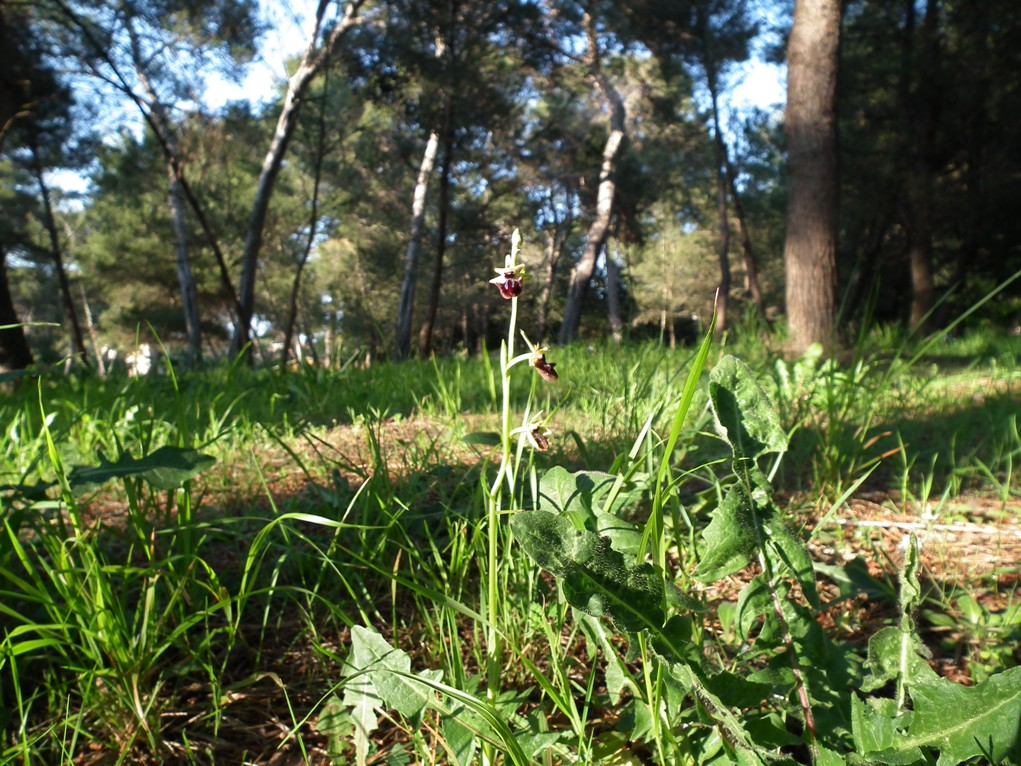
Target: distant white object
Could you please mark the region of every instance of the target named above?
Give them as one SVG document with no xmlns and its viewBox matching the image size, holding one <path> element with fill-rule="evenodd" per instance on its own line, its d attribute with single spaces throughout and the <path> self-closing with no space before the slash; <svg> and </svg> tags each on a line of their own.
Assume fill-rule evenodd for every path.
<svg viewBox="0 0 1021 766">
<path fill-rule="evenodd" d="M 147 343 L 143 343 L 125 357 L 125 362 L 129 376 L 144 376 L 148 374 L 152 368 L 153 362 L 153 354 L 151 346 Z"/>
</svg>

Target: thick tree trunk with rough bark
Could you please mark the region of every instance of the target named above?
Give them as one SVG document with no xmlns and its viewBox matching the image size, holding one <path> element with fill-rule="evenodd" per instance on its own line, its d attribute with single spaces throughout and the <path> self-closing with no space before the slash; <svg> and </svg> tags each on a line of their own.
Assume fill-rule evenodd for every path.
<svg viewBox="0 0 1021 766">
<path fill-rule="evenodd" d="M 791 350 L 799 354 L 815 342 L 830 350 L 835 347 L 836 265 L 838 191 L 836 97 L 841 13 L 841 0 L 796 0 L 793 26 L 788 45 L 788 99 L 785 120 L 785 132 L 788 148 L 789 191 L 785 253 L 787 311 Z"/>
<path fill-rule="evenodd" d="M 357 15 L 365 0 L 348 0 L 342 17 L 333 28 L 328 39 L 320 49 L 317 44 L 323 18 L 328 4 L 327 0 L 320 0 L 313 32 L 298 68 L 289 80 L 287 92 L 268 151 L 263 162 L 257 184 L 255 198 L 247 229 L 242 257 L 242 271 L 239 293 L 240 314 L 231 345 L 232 353 L 240 353 L 249 342 L 252 318 L 254 314 L 255 283 L 266 218 L 275 185 L 288 145 L 293 134 L 306 90 L 351 28 L 357 23 Z"/>
</svg>

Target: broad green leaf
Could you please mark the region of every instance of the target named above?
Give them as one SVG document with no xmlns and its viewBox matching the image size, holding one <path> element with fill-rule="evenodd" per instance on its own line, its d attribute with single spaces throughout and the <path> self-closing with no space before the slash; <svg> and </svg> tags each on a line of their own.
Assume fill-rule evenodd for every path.
<svg viewBox="0 0 1021 766">
<path fill-rule="evenodd" d="M 442 724 L 444 739 L 446 745 L 454 762 L 460 766 L 466 766 L 473 763 L 477 748 L 477 740 L 475 728 L 467 724 L 477 718 L 462 705 L 456 705 L 451 712 L 443 715 Z"/>
<path fill-rule="evenodd" d="M 743 485 L 734 483 L 729 489 L 707 528 L 702 532 L 704 552 L 693 576 L 702 582 L 714 582 L 747 566 L 755 552 L 758 541 L 756 510 L 752 499 Z"/>
<path fill-rule="evenodd" d="M 1021 745 L 1021 665 L 997 674 L 973 687 L 964 686 L 941 677 L 927 683 L 910 686 L 914 715 L 907 733 L 897 744 L 897 751 L 917 747 L 930 747 L 940 750 L 938 766 L 950 766 L 975 757 L 984 756 L 994 763 L 1001 762 Z"/>
<path fill-rule="evenodd" d="M 521 750 L 532 760 L 538 760 L 540 755 L 547 752 L 563 738 L 563 734 L 558 732 L 521 732 L 514 735 Z"/>
<path fill-rule="evenodd" d="M 683 663 L 670 663 L 668 667 L 670 675 L 691 693 L 698 701 L 705 713 L 727 741 L 735 748 L 741 763 L 760 764 L 775 762 L 779 753 L 762 747 L 750 736 L 739 717 L 731 710 L 729 706 L 707 687 L 697 671 Z"/>
<path fill-rule="evenodd" d="M 753 372 L 742 362 L 732 356 L 726 356 L 716 365 L 710 374 L 709 392 L 718 429 L 721 436 L 732 447 L 736 459 L 749 459 L 753 461 L 767 452 L 784 452 L 787 448 L 787 437 L 780 423 L 776 408 L 756 380 Z"/>
<path fill-rule="evenodd" d="M 527 554 L 540 566 L 560 578 L 568 603 L 589 615 L 609 617 L 618 630 L 632 633 L 647 628 L 659 629 L 665 619 L 662 608 L 664 594 L 662 581 L 650 564 L 629 565 L 622 554 L 612 549 L 609 539 L 575 527 L 567 517 L 544 511 L 537 510 L 517 513 L 510 520 L 511 529 Z"/>
<path fill-rule="evenodd" d="M 154 488 L 160 490 L 170 490 L 180 487 L 191 478 L 214 464 L 215 459 L 196 450 L 170 446 L 164 446 L 144 457 L 136 459 L 129 454 L 124 454 L 115 463 L 102 458 L 99 467 L 73 467 L 68 478 L 70 485 L 75 488 L 99 485 L 111 480 L 133 477 L 141 478 Z"/>
<path fill-rule="evenodd" d="M 340 759 L 351 740 L 354 727 L 353 722 L 344 703 L 335 694 L 331 694 L 319 709 L 316 725 L 316 729 L 327 736 L 327 753 L 331 758 Z M 367 753 L 360 753 L 363 760 Z"/>
<path fill-rule="evenodd" d="M 785 523 L 779 519 L 771 519 L 764 524 L 768 539 L 791 574 L 798 582 L 805 597 L 809 604 L 817 609 L 819 608 L 819 599 L 815 583 L 815 576 L 813 563 L 807 546 L 801 538 L 792 533 Z"/>
<path fill-rule="evenodd" d="M 391 646 L 378 632 L 356 625 L 351 630 L 352 645 L 348 665 L 351 671 L 365 671 L 379 697 L 386 706 L 394 709 L 409 718 L 416 716 L 435 700 L 435 696 L 422 684 L 406 677 L 411 675 L 410 659 L 406 653 Z M 423 673 L 422 679 L 436 681 L 443 675 L 439 671 Z"/>
<path fill-rule="evenodd" d="M 861 698 L 856 694 L 852 694 L 851 699 L 852 729 L 856 750 L 861 755 L 893 748 L 899 736 L 899 728 L 907 723 L 911 715 L 910 711 L 903 713 L 898 711 L 896 700 L 889 698 Z M 922 760 L 921 750 L 916 749 L 904 752 L 905 763 L 916 763 Z"/>
<path fill-rule="evenodd" d="M 771 596 L 764 577 L 761 573 L 751 579 L 739 593 L 735 614 L 735 627 L 739 638 L 743 640 L 747 639 L 753 626 L 758 618 L 773 609 Z"/>
<path fill-rule="evenodd" d="M 641 548 L 642 533 L 636 525 L 610 513 L 605 513 L 600 511 L 595 514 L 596 531 L 599 535 L 609 538 L 613 549 L 623 554 L 636 557 Z"/>
<path fill-rule="evenodd" d="M 344 666 L 343 675 L 349 677 L 344 686 L 343 704 L 351 708 L 351 718 L 355 728 L 354 739 L 356 763 L 361 765 L 366 763 L 370 745 L 370 735 L 379 726 L 376 710 L 384 706 L 368 674 L 358 668 L 351 665 L 350 661 Z"/>
<path fill-rule="evenodd" d="M 560 466 L 554 466 L 544 473 L 540 479 L 537 509 L 558 513 L 573 512 L 588 526 L 596 511 L 600 510 L 598 504 L 599 497 L 609 492 L 616 478 L 613 474 L 594 471 L 579 471 L 572 474 Z"/>
<path fill-rule="evenodd" d="M 886 627 L 870 637 L 865 668 L 868 674 L 861 687 L 862 691 L 869 692 L 882 687 L 890 681 L 899 679 L 907 685 L 930 682 L 938 676 L 923 658 L 926 649 L 917 636 L 894 627 Z"/>
</svg>

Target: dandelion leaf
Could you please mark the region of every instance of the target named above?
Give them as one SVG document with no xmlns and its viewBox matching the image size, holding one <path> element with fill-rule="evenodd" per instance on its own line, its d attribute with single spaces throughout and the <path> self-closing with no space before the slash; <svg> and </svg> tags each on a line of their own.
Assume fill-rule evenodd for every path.
<svg viewBox="0 0 1021 766">
<path fill-rule="evenodd" d="M 776 408 L 757 382 L 753 373 L 745 364 L 734 357 L 726 356 L 716 365 L 710 375 L 709 392 L 718 432 L 731 447 L 736 459 L 748 459 L 752 461 L 769 452 L 784 452 L 787 448 L 787 437 L 780 423 Z"/>
<path fill-rule="evenodd" d="M 743 484 L 734 484 L 729 489 L 707 528 L 703 532 L 704 553 L 694 572 L 694 578 L 704 582 L 713 582 L 742 569 L 748 564 L 755 552 L 758 539 L 756 528 L 756 511 L 753 500 Z"/>
<path fill-rule="evenodd" d="M 974 758 L 981 758 L 983 762 L 1000 763 L 1018 752 L 1021 742 L 1019 727 L 1021 720 L 1021 666 L 997 674 L 973 687 L 964 686 L 941 677 L 911 686 L 910 691 L 913 711 L 907 731 L 899 734 L 890 748 L 864 754 L 873 762 L 894 764 L 905 763 L 909 756 L 926 748 L 939 751 L 937 766 L 949 766 Z M 856 730 L 855 737 L 859 747 L 869 743 L 863 731 Z M 868 722 L 870 735 L 874 737 L 879 724 L 874 719 Z"/>
<path fill-rule="evenodd" d="M 510 523 L 515 536 L 526 552 L 539 566 L 561 579 L 565 596 L 571 605 L 587 614 L 609 618 L 618 631 L 634 633 L 647 628 L 660 629 L 665 619 L 662 606 L 664 594 L 662 580 L 650 564 L 629 565 L 622 554 L 611 547 L 610 540 L 587 530 L 576 528 L 568 516 L 538 510 L 516 513 Z"/>
<path fill-rule="evenodd" d="M 72 487 L 86 489 L 112 480 L 136 477 L 142 479 L 157 490 L 169 490 L 178 488 L 197 474 L 213 465 L 216 459 L 196 450 L 166 445 L 141 458 L 135 458 L 125 453 L 115 463 L 101 458 L 100 465 L 93 467 L 76 466 L 72 469 L 68 478 Z"/>
<path fill-rule="evenodd" d="M 365 672 L 378 696 L 386 707 L 392 708 L 409 718 L 417 716 L 430 704 L 435 701 L 435 697 L 424 684 L 416 682 L 411 671 L 410 659 L 406 653 L 391 646 L 379 633 L 361 626 L 353 626 L 351 633 L 351 655 L 348 659 L 348 675 L 361 670 Z M 421 676 L 425 679 L 438 680 L 443 674 L 439 671 L 428 671 Z"/>
</svg>

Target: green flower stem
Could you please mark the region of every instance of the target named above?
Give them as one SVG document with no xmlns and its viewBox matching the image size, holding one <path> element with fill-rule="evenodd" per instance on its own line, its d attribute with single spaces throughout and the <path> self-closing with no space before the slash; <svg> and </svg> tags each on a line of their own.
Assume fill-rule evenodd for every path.
<svg viewBox="0 0 1021 766">
<path fill-rule="evenodd" d="M 498 628 L 500 591 L 499 586 L 499 543 L 500 535 L 499 518 L 502 502 L 504 481 L 512 506 L 514 502 L 515 476 L 512 467 L 512 428 L 510 368 L 522 359 L 514 356 L 518 301 L 517 297 L 512 297 L 507 337 L 501 346 L 500 365 L 502 392 L 501 427 L 501 462 L 488 494 L 487 523 L 488 543 L 487 590 L 488 624 L 486 630 L 487 700 L 494 705 L 500 692 L 501 649 Z M 516 230 L 512 239 L 511 263 L 516 263 L 520 237 Z"/>
</svg>

